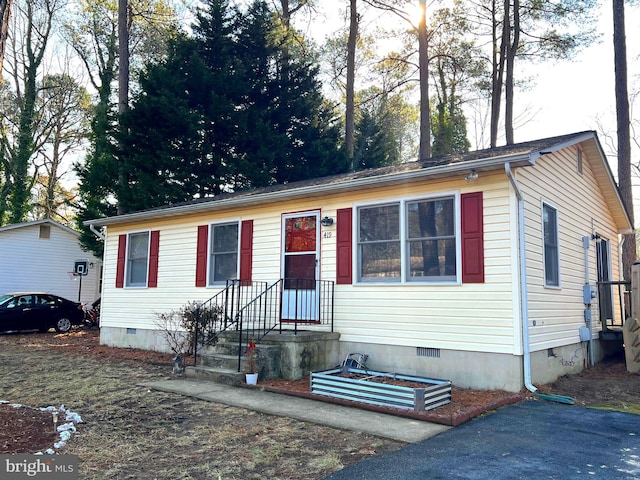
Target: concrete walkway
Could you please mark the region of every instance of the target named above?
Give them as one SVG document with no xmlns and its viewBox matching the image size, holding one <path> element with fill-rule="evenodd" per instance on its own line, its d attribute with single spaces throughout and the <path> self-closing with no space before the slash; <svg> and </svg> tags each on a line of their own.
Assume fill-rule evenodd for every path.
<svg viewBox="0 0 640 480">
<path fill-rule="evenodd" d="M 415 443 L 432 437 L 449 429 L 447 426 L 374 412 L 356 408 L 253 389 L 187 379 L 176 379 L 143 383 L 142 386 L 155 390 L 174 393 L 212 402 L 244 408 L 272 415 L 287 417 L 336 428 L 360 432 L 409 443 Z"/>
</svg>

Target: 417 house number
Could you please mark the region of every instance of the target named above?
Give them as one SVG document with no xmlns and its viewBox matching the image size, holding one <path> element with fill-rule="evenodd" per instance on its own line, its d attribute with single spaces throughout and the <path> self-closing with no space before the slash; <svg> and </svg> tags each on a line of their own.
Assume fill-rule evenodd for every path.
<svg viewBox="0 0 640 480">
<path fill-rule="evenodd" d="M 323 238 L 331 238 L 332 236 L 332 232 L 323 232 Z"/>
</svg>

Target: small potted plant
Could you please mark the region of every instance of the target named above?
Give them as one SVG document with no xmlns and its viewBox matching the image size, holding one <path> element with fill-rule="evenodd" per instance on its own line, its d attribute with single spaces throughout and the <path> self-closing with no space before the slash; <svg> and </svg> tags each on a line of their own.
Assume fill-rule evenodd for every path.
<svg viewBox="0 0 640 480">
<path fill-rule="evenodd" d="M 256 385 L 257 383 L 259 368 L 257 360 L 256 344 L 254 340 L 250 340 L 246 353 L 245 372 L 245 380 L 248 385 Z"/>
</svg>

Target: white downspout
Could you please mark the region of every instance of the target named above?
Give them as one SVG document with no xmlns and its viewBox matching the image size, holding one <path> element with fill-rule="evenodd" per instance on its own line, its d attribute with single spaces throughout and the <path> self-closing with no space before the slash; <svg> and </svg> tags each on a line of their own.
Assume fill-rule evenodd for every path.
<svg viewBox="0 0 640 480">
<path fill-rule="evenodd" d="M 516 193 L 518 204 L 518 227 L 519 253 L 520 295 L 522 322 L 523 362 L 524 384 L 529 391 L 534 392 L 538 389 L 531 383 L 531 367 L 530 348 L 529 329 L 528 306 L 528 292 L 526 275 L 527 275 L 524 212 L 524 202 L 522 193 L 513 175 L 509 161 L 505 165 L 505 171 L 508 178 Z"/>
</svg>

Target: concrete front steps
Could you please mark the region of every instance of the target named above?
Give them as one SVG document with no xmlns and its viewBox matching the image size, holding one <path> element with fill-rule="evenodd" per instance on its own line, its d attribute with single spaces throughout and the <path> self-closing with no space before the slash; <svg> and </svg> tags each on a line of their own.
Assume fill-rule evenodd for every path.
<svg viewBox="0 0 640 480">
<path fill-rule="evenodd" d="M 270 332 L 256 345 L 256 357 L 259 367 L 259 380 L 278 378 L 297 380 L 308 375 L 313 371 L 323 370 L 339 363 L 339 334 L 332 332 L 298 331 L 283 330 Z M 238 385 L 245 382 L 245 365 L 247 361 L 246 357 L 241 358 L 240 372 L 238 369 L 238 331 L 222 332 L 217 343 L 200 354 L 201 364 L 197 366 L 186 366 L 185 373 L 187 377 L 231 385 Z M 243 353 L 247 349 L 246 342 L 242 348 Z"/>
<path fill-rule="evenodd" d="M 237 385 L 245 381 L 245 373 L 246 358 L 242 357 L 240 365 L 240 371 L 238 371 L 238 333 L 234 331 L 232 332 L 224 332 L 220 334 L 218 342 L 213 346 L 205 348 L 200 354 L 200 364 L 196 366 L 189 366 L 184 370 L 187 377 L 199 379 L 229 385 Z M 245 342 L 242 347 L 243 353 L 248 348 Z"/>
</svg>

